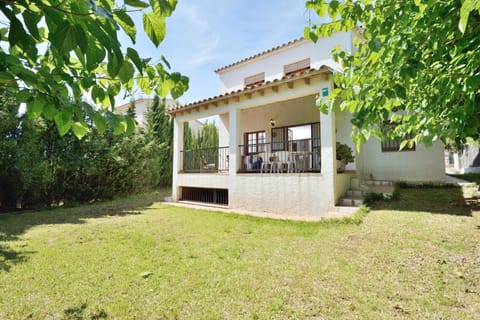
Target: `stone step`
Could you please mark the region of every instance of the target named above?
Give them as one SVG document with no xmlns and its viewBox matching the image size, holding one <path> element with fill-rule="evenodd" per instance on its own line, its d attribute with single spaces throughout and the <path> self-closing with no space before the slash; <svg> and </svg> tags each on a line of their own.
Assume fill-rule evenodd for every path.
<svg viewBox="0 0 480 320">
<path fill-rule="evenodd" d="M 344 197 L 340 199 L 339 204 L 342 206 L 350 206 L 357 207 L 363 204 L 363 197 Z"/>
<path fill-rule="evenodd" d="M 371 186 L 392 186 L 395 184 L 391 181 L 383 180 L 364 180 L 363 183 L 364 184 L 370 187 Z"/>
<path fill-rule="evenodd" d="M 351 189 L 347 190 L 345 195 L 348 197 L 364 197 L 366 193 L 366 191 L 360 190 Z"/>
<path fill-rule="evenodd" d="M 351 178 L 350 184 L 351 188 L 351 189 L 356 190 L 360 190 L 361 180 L 358 178 Z"/>
<path fill-rule="evenodd" d="M 379 185 L 372 185 L 374 186 L 369 186 L 368 191 L 368 192 L 375 193 L 381 193 L 385 196 L 389 197 L 393 196 L 393 193 L 395 189 L 393 185 L 383 185 L 377 186 Z"/>
</svg>

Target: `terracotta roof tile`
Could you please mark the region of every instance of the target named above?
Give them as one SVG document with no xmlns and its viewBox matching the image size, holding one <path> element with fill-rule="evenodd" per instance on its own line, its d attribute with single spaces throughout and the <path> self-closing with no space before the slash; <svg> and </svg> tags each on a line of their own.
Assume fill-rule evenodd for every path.
<svg viewBox="0 0 480 320">
<path fill-rule="evenodd" d="M 249 57 L 238 61 L 223 67 L 217 69 L 213 72 L 218 73 L 232 67 L 240 64 L 254 59 L 264 55 L 275 51 L 280 49 L 300 42 L 305 41 L 304 37 L 301 37 L 296 39 L 280 45 Z"/>
<path fill-rule="evenodd" d="M 174 113 L 178 111 L 189 109 L 195 106 L 214 101 L 232 97 L 241 93 L 246 93 L 261 89 L 289 79 L 294 79 L 301 78 L 310 74 L 313 75 L 319 73 L 324 73 L 320 71 L 327 71 L 331 73 L 336 71 L 327 65 L 323 65 L 316 69 L 311 69 L 285 76 L 279 79 L 276 79 L 260 84 L 246 88 L 237 90 L 215 96 L 201 100 L 184 105 L 179 105 L 176 107 L 168 109 L 167 113 Z"/>
</svg>

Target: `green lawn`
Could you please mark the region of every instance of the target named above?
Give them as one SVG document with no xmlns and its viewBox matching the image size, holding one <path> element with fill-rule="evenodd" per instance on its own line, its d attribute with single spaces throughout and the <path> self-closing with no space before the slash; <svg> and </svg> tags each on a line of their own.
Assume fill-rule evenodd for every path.
<svg viewBox="0 0 480 320">
<path fill-rule="evenodd" d="M 459 188 L 400 189 L 399 199 L 392 202 L 376 202 L 361 224 L 287 222 L 169 206 L 156 202 L 164 196 L 157 194 L 133 197 L 113 202 L 69 209 L 0 215 L 0 319 L 293 319 L 477 319 L 480 312 L 480 204 L 476 199 L 466 199 Z"/>
</svg>

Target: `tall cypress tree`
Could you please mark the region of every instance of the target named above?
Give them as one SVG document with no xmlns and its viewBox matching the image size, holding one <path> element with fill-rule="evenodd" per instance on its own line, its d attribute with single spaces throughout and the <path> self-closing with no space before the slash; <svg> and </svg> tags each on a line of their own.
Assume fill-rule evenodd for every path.
<svg viewBox="0 0 480 320">
<path fill-rule="evenodd" d="M 153 155 L 159 158 L 158 168 L 154 169 L 159 171 L 152 174 L 159 174 L 159 186 L 164 186 L 171 185 L 172 174 L 173 150 L 173 122 L 170 116 L 166 114 L 166 107 L 165 101 L 161 100 L 158 96 L 155 96 L 151 105 L 148 107 L 146 115 L 147 122 L 146 127 L 146 132 L 147 136 L 155 145 L 159 147 L 159 155 Z"/>
<path fill-rule="evenodd" d="M 129 116 L 134 120 L 136 124 L 138 124 L 136 120 L 136 107 L 135 102 L 133 99 L 131 102 L 130 100 L 129 106 L 126 113 Z"/>
</svg>

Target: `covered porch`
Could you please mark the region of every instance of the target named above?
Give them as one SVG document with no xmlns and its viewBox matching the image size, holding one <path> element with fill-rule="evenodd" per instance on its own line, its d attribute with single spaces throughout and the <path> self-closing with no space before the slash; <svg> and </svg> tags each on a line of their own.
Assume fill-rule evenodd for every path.
<svg viewBox="0 0 480 320">
<path fill-rule="evenodd" d="M 214 195 L 225 191 L 228 199 L 227 207 L 234 209 L 310 217 L 317 216 L 331 211 L 343 190 L 338 190 L 344 183 L 336 184 L 335 144 L 336 140 L 335 113 L 321 114 L 316 105 L 316 100 L 322 92 L 331 90 L 332 86 L 331 73 L 326 69 L 312 71 L 255 87 L 213 98 L 189 105 L 174 113 L 174 169 L 172 198 L 176 201 L 182 200 L 182 192 L 196 188 L 211 189 Z M 219 147 L 190 150 L 183 149 L 183 123 L 206 117 L 215 117 L 219 135 Z"/>
</svg>

